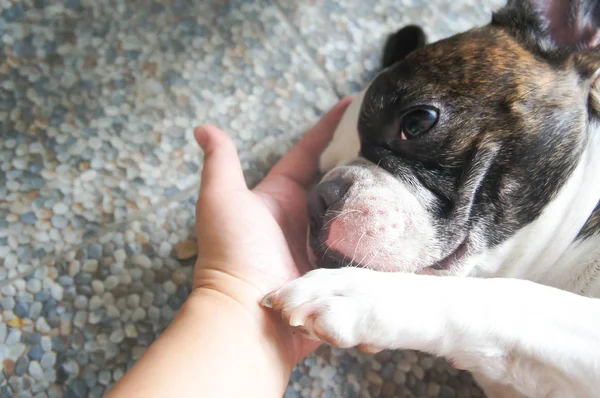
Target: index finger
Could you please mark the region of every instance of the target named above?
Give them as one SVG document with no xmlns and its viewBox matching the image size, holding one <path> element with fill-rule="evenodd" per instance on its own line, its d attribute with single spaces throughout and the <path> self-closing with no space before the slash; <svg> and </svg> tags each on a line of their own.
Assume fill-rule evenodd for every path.
<svg viewBox="0 0 600 398">
<path fill-rule="evenodd" d="M 341 100 L 309 131 L 305 135 L 272 169 L 266 178 L 281 177 L 288 178 L 303 186 L 309 185 L 316 171 L 319 157 L 330 141 L 339 122 L 348 106 L 352 101 L 352 97 L 346 97 Z"/>
</svg>

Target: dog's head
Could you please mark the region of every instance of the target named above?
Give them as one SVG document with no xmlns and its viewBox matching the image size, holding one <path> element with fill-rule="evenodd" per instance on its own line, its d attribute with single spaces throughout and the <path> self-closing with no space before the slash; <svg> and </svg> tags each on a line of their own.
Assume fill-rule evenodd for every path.
<svg viewBox="0 0 600 398">
<path fill-rule="evenodd" d="M 506 7 L 495 13 L 490 24 L 426 46 L 421 31 L 413 26 L 402 30 L 388 42 L 383 62 L 389 64 L 350 107 L 322 161 L 323 168 L 331 170 L 314 190 L 309 200 L 310 225 L 309 245 L 318 265 L 323 267 L 364 266 L 379 270 L 447 274 L 465 274 L 469 272 L 468 259 L 511 238 L 521 229 L 535 221 L 566 185 L 586 153 L 589 125 L 596 122 L 600 109 L 598 105 L 600 62 L 600 3 L 596 0 L 511 0 Z"/>
</svg>

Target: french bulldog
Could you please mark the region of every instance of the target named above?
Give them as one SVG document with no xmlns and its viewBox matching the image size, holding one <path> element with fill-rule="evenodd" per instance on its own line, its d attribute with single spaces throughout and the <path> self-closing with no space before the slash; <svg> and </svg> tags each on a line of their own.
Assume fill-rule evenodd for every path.
<svg viewBox="0 0 600 398">
<path fill-rule="evenodd" d="M 309 196 L 309 252 L 318 268 L 265 297 L 262 304 L 281 312 L 291 325 L 300 328 L 314 338 L 339 348 L 356 347 L 371 353 L 384 349 L 415 349 L 447 358 L 455 367 L 470 371 L 489 397 L 600 397 L 600 0 L 509 0 L 506 6 L 494 13 L 489 24 L 429 45 L 421 28 L 409 25 L 388 38 L 384 50 L 382 71 L 351 103 L 321 159 L 321 168 L 326 174 Z"/>
</svg>

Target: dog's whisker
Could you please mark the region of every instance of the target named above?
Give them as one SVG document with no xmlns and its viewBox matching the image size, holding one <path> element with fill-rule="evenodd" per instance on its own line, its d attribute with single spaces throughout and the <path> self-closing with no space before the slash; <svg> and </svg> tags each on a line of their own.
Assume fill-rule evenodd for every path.
<svg viewBox="0 0 600 398">
<path fill-rule="evenodd" d="M 323 254 L 324 257 L 332 247 L 336 244 L 338 244 L 344 241 L 345 239 L 346 238 L 342 238 L 335 241 L 330 245 L 327 246 L 327 248 Z"/>
<path fill-rule="evenodd" d="M 361 265 L 365 259 L 370 253 L 368 250 L 359 262 L 358 262 L 357 266 L 361 266 Z"/>
<path fill-rule="evenodd" d="M 380 250 L 377 250 L 373 255 L 369 261 L 369 262 L 362 267 L 369 269 L 370 269 L 369 266 L 377 256 L 380 252 Z"/>
<path fill-rule="evenodd" d="M 339 218 L 345 215 L 356 212 L 361 212 L 360 210 L 354 209 L 348 209 L 350 210 L 346 210 L 339 214 L 334 217 L 326 222 L 323 227 L 324 228 L 328 226 L 334 221 Z"/>
<path fill-rule="evenodd" d="M 365 235 L 367 233 L 365 232 L 364 231 L 358 240 L 355 246 L 355 247 L 352 258 L 349 263 L 348 265 L 349 265 L 353 264 L 356 257 L 356 253 L 360 245 L 360 242 Z"/>
</svg>

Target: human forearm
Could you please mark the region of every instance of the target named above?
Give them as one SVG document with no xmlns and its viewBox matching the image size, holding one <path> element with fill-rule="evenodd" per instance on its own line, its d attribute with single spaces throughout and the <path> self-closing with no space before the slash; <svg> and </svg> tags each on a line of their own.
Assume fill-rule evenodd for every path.
<svg viewBox="0 0 600 398">
<path fill-rule="evenodd" d="M 215 291 L 201 290 L 192 294 L 169 327 L 110 393 L 108 397 L 234 397 L 238 396 L 267 398 L 282 396 L 292 369 L 293 363 L 290 357 L 280 346 L 286 343 L 278 339 L 275 325 L 267 313 L 259 317 L 233 300 Z"/>
</svg>

